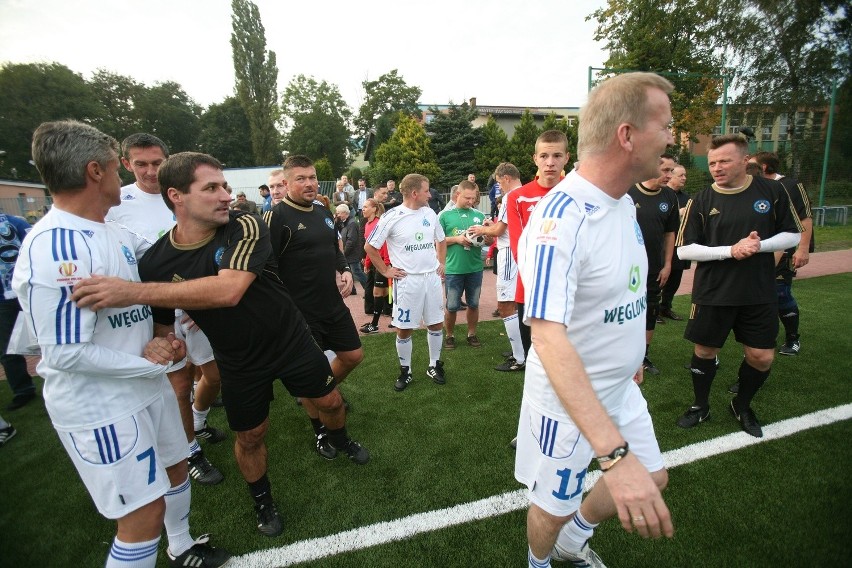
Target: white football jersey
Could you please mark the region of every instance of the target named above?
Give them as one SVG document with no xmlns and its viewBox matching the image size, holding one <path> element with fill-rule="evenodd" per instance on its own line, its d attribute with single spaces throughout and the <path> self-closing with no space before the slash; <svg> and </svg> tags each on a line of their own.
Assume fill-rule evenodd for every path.
<svg viewBox="0 0 852 568">
<path fill-rule="evenodd" d="M 79 281 L 94 274 L 107 275 L 138 282 L 137 252 L 143 244 L 138 236 L 112 223 L 97 223 L 63 211 L 55 206 L 32 230 L 22 244 L 13 280 L 13 286 L 43 353 L 37 372 L 44 380 L 43 394 L 46 406 L 55 427 L 60 430 L 76 430 L 104 426 L 136 413 L 161 395 L 166 367 L 152 363 L 142 357 L 144 348 L 153 336 L 153 320 L 150 308 L 145 305 L 103 309 L 97 312 L 77 306 L 70 298 L 73 286 Z"/>
<path fill-rule="evenodd" d="M 393 267 L 401 269 L 410 274 L 420 274 L 436 271 L 439 266 L 435 243 L 445 241 L 445 235 L 437 216 L 431 208 L 425 206 L 415 210 L 410 209 L 402 204 L 382 215 L 376 227 L 366 241 L 377 249 L 381 249 L 382 245 L 387 241 L 389 258 Z"/>
<path fill-rule="evenodd" d="M 525 284 L 525 323 L 534 318 L 562 323 L 566 326 L 568 337 L 580 356 L 597 396 L 608 410 L 613 411 L 619 407 L 644 356 L 647 301 L 646 296 L 647 259 L 634 205 L 629 196 L 613 199 L 576 173 L 572 172 L 539 202 L 521 236 L 519 243 L 519 262 L 521 277 Z M 534 347 L 527 361 L 524 395 L 535 406 L 544 412 L 560 415 L 567 414 L 552 389 Z"/>
<path fill-rule="evenodd" d="M 510 241 L 507 214 L 507 206 L 508 198 L 507 200 L 508 193 L 504 195 L 499 208 L 496 220 L 505 224 L 506 227 L 503 233 L 497 237 L 497 249 L 500 250 L 506 249 L 510 247 Z"/>
<path fill-rule="evenodd" d="M 171 229 L 176 223 L 174 213 L 169 210 L 160 194 L 150 194 L 139 189 L 137 185 L 134 183 L 121 188 L 121 204 L 110 209 L 106 216 L 106 221 L 113 221 L 122 225 L 141 236 L 147 241 L 152 244 Z"/>
</svg>

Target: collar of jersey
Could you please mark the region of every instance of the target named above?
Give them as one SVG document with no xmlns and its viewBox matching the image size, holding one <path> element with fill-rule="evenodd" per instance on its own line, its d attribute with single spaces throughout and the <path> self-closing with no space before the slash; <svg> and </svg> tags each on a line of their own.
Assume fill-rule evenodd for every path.
<svg viewBox="0 0 852 568">
<path fill-rule="evenodd" d="M 313 211 L 313 202 L 308 206 L 303 206 L 298 204 L 291 200 L 288 195 L 285 195 L 282 202 L 298 210 L 303 211 Z"/>
<path fill-rule="evenodd" d="M 213 240 L 216 234 L 215 231 L 208 236 L 201 240 L 193 243 L 182 244 L 178 243 L 174 240 L 174 234 L 176 226 L 169 231 L 169 239 L 172 246 L 178 250 L 196 250 L 206 245 Z"/>
<path fill-rule="evenodd" d="M 731 195 L 739 193 L 748 189 L 754 179 L 752 175 L 748 175 L 746 182 L 743 186 L 735 188 L 721 188 L 714 182 L 712 185 L 713 190 L 719 193 L 727 195 Z"/>
<path fill-rule="evenodd" d="M 639 191 L 647 195 L 658 195 L 662 190 L 664 186 L 660 186 L 657 190 L 653 190 L 646 187 L 641 183 L 637 183 L 636 186 Z"/>
</svg>

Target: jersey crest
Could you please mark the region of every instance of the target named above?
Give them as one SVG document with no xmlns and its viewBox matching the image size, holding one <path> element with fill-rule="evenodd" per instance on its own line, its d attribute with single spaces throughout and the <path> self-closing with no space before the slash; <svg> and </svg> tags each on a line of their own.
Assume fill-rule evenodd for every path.
<svg viewBox="0 0 852 568">
<path fill-rule="evenodd" d="M 669 204 L 664 202 L 661 202 L 659 205 L 660 210 L 664 213 L 668 212 L 669 208 Z"/>
<path fill-rule="evenodd" d="M 330 229 L 334 229 L 334 225 L 330 218 L 325 218 L 325 223 Z M 301 225 L 300 223 L 300 227 L 301 229 Z"/>
<path fill-rule="evenodd" d="M 639 244 L 644 246 L 644 241 L 641 229 L 637 221 L 634 218 L 634 229 L 637 240 Z"/>
<path fill-rule="evenodd" d="M 121 248 L 123 254 L 129 265 L 136 265 L 137 263 L 136 258 L 126 245 L 122 245 Z"/>
<path fill-rule="evenodd" d="M 771 208 L 769 201 L 764 199 L 760 199 L 755 202 L 753 206 L 754 210 L 759 213 L 764 214 L 769 212 Z"/>
<path fill-rule="evenodd" d="M 217 266 L 221 266 L 221 262 L 225 249 L 225 247 L 220 247 L 218 248 L 217 248 L 214 254 L 214 261 Z"/>
</svg>

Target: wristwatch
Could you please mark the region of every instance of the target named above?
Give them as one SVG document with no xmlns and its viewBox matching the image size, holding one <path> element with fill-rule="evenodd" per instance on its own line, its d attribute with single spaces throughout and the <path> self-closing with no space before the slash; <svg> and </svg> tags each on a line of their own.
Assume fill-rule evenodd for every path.
<svg viewBox="0 0 852 568">
<path fill-rule="evenodd" d="M 607 471 L 628 454 L 629 450 L 629 446 L 626 441 L 623 446 L 616 447 L 609 455 L 596 457 L 596 459 L 603 472 Z M 604 464 L 609 464 L 605 469 Z"/>
</svg>

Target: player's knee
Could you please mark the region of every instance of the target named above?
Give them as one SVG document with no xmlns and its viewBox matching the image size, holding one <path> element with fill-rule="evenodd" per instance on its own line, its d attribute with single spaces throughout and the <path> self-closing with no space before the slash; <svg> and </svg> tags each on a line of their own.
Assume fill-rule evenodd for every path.
<svg viewBox="0 0 852 568">
<path fill-rule="evenodd" d="M 264 421 L 264 423 L 257 427 L 250 430 L 237 432 L 236 437 L 236 444 L 240 446 L 243 451 L 251 451 L 259 448 L 263 445 L 268 426 L 268 421 Z"/>
<path fill-rule="evenodd" d="M 320 412 L 332 414 L 343 408 L 343 400 L 338 389 L 335 389 L 328 394 L 320 398 L 310 399 Z"/>
<path fill-rule="evenodd" d="M 348 369 L 352 369 L 362 362 L 364 358 L 364 354 L 363 347 L 352 351 L 340 352 L 336 354 L 339 361 Z"/>
</svg>

